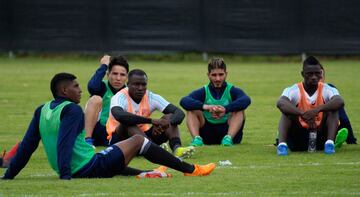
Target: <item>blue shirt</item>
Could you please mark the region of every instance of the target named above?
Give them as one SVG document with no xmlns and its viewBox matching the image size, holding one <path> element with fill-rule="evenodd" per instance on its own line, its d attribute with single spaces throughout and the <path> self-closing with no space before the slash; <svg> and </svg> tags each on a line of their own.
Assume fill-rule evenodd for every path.
<svg viewBox="0 0 360 197">
<path fill-rule="evenodd" d="M 243 90 L 237 87 L 233 86 L 230 90 L 231 98 L 232 98 L 232 102 L 225 106 L 224 106 L 226 110 L 226 113 L 231 112 L 241 111 L 244 110 L 251 104 L 251 100 L 249 96 L 247 96 Z M 192 92 L 187 96 L 183 97 L 180 102 L 180 104 L 184 109 L 188 111 L 195 110 L 203 110 L 203 107 L 206 95 L 204 86 L 201 88 L 196 90 Z M 215 89 L 211 83 L 209 84 L 209 88 L 210 92 L 214 99 L 221 99 L 227 85 L 226 81 L 219 90 Z"/>
<path fill-rule="evenodd" d="M 58 163 L 60 174 L 60 179 L 70 179 L 71 175 L 70 162 L 71 162 L 72 152 L 76 137 L 81 133 L 84 127 L 84 115 L 81 107 L 75 103 L 71 103 L 64 107 L 61 113 L 60 121 L 59 134 L 57 144 L 57 153 Z M 32 154 L 37 148 L 41 139 L 39 128 L 39 124 L 41 109 L 44 106 L 42 105 L 35 110 L 34 115 L 25 135 L 20 144 L 18 148 L 17 152 L 15 156 L 11 161 L 9 167 L 5 173 L 4 178 L 11 179 L 15 177 L 25 166 L 29 160 Z M 53 109 L 67 99 L 62 97 L 55 98 L 55 100 L 51 102 L 50 108 Z"/>
<path fill-rule="evenodd" d="M 106 64 L 102 64 L 96 71 L 88 83 L 88 91 L 91 96 L 96 95 L 103 97 L 106 91 L 107 91 L 105 83 L 104 84 L 103 79 L 105 75 L 107 70 L 107 66 Z M 108 84 L 112 92 L 115 94 L 117 93 L 117 89 L 116 91 L 108 82 Z"/>
</svg>

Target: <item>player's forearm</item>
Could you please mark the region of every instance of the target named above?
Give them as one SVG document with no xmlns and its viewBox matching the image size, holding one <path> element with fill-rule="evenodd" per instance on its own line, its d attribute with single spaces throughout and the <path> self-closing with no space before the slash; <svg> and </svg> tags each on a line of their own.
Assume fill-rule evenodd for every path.
<svg viewBox="0 0 360 197">
<path fill-rule="evenodd" d="M 277 102 L 277 106 L 281 112 L 287 115 L 291 115 L 300 116 L 304 113 L 300 110 L 294 105 L 288 101 L 286 101 L 281 99 Z"/>
<path fill-rule="evenodd" d="M 97 94 L 102 91 L 103 87 L 103 83 L 102 81 L 106 73 L 107 67 L 105 64 L 102 64 L 96 71 L 89 81 L 88 84 L 88 90 L 91 95 Z"/>
<path fill-rule="evenodd" d="M 243 111 L 244 110 L 251 104 L 251 100 L 250 97 L 249 97 L 245 95 L 246 96 L 243 96 L 235 100 L 228 105 L 226 107 L 225 105 L 226 113 L 231 112 Z"/>
<path fill-rule="evenodd" d="M 177 125 L 181 124 L 183 120 L 185 117 L 185 115 L 183 111 L 174 105 L 173 104 L 169 104 L 164 110 L 163 112 L 164 114 L 168 114 L 171 113 L 172 115 L 171 114 L 170 124 L 173 125 Z"/>
<path fill-rule="evenodd" d="M 180 102 L 181 108 L 182 106 L 185 110 L 189 111 L 196 110 L 202 110 L 203 108 L 204 103 L 198 100 L 192 98 L 188 96 L 183 98 L 182 98 Z"/>
<path fill-rule="evenodd" d="M 341 108 L 344 107 L 344 103 L 343 99 L 339 96 L 334 96 L 329 102 L 319 106 L 319 111 L 325 112 L 330 111 L 337 111 Z"/>
<path fill-rule="evenodd" d="M 125 111 L 120 107 L 116 106 L 116 107 L 111 108 L 111 112 L 113 116 L 116 120 L 122 124 L 129 125 L 143 124 L 145 123 L 149 124 L 151 123 L 151 119 L 136 115 Z"/>
</svg>

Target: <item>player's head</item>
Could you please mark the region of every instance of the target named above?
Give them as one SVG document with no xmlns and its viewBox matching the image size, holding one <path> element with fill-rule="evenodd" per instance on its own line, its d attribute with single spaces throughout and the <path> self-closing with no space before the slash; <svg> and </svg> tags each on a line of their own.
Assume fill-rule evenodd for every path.
<svg viewBox="0 0 360 197">
<path fill-rule="evenodd" d="M 318 83 L 322 77 L 322 67 L 320 63 L 315 57 L 311 56 L 310 56 L 304 60 L 303 64 L 303 68 L 301 73 L 304 79 L 304 83 L 307 85 L 313 86 L 317 86 Z"/>
<path fill-rule="evenodd" d="M 64 97 L 67 98 L 76 103 L 80 103 L 81 95 L 82 92 L 78 82 L 77 83 L 76 77 L 75 75 L 68 73 L 58 73 L 53 77 L 51 81 L 50 88 L 54 98 L 60 97 Z"/>
<path fill-rule="evenodd" d="M 129 94 L 134 101 L 139 102 L 140 102 L 144 95 L 145 95 L 147 88 L 147 84 L 148 78 L 146 74 L 143 70 L 138 69 L 134 69 L 129 72 L 128 82 L 128 86 Z"/>
<path fill-rule="evenodd" d="M 226 65 L 223 59 L 221 58 L 213 58 L 209 61 L 208 66 L 208 72 L 207 74 L 211 84 L 216 88 L 221 88 L 225 81 L 227 76 Z"/>
<path fill-rule="evenodd" d="M 124 57 L 120 56 L 116 56 L 118 57 L 112 57 L 108 66 L 108 72 L 107 74 L 110 85 L 117 90 L 118 90 L 124 86 L 126 82 L 127 78 L 127 75 L 129 70 L 129 66 L 127 61 Z"/>
</svg>

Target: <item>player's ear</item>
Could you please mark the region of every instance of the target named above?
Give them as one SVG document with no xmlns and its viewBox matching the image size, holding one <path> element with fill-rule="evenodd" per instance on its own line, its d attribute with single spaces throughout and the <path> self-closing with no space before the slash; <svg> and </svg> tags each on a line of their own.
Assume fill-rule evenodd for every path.
<svg viewBox="0 0 360 197">
<path fill-rule="evenodd" d="M 70 84 L 66 82 L 64 82 L 60 84 L 59 87 L 59 95 L 67 95 L 68 87 L 69 89 Z"/>
<path fill-rule="evenodd" d="M 67 86 L 63 84 L 63 85 L 60 86 L 61 92 L 63 95 L 66 95 L 67 91 Z"/>
</svg>

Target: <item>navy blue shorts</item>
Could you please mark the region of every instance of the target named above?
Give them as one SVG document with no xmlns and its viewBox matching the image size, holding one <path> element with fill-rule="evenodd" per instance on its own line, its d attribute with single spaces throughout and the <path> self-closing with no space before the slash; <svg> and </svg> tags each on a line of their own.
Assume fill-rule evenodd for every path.
<svg viewBox="0 0 360 197">
<path fill-rule="evenodd" d="M 204 144 L 221 144 L 221 141 L 225 135 L 227 135 L 228 130 L 229 126 L 227 123 L 219 124 L 213 124 L 209 122 L 205 119 L 205 123 L 203 127 L 201 128 L 200 129 L 200 136 L 202 137 Z M 239 144 L 241 142 L 243 135 L 243 130 L 245 122 L 245 118 L 242 125 L 238 132 L 233 139 L 233 143 L 235 144 Z"/>
<path fill-rule="evenodd" d="M 290 150 L 293 151 L 306 151 L 308 150 L 309 138 L 309 130 L 305 128 L 302 127 L 298 121 L 294 121 L 290 129 L 289 130 L 287 138 L 287 144 Z M 324 123 L 323 125 L 320 130 L 320 131 L 317 132 L 316 149 L 319 150 L 323 150 L 324 148 L 324 143 L 326 142 L 327 138 L 327 129 Z"/>
<path fill-rule="evenodd" d="M 123 153 L 120 148 L 115 145 L 113 145 L 109 147 L 98 153 L 97 152 L 94 156 L 86 165 L 73 175 L 74 178 L 110 178 L 121 173 L 126 166 L 125 165 L 125 159 Z"/>
<path fill-rule="evenodd" d="M 94 141 L 94 146 L 108 146 L 109 144 L 108 139 L 107 141 L 107 136 L 106 127 L 103 125 L 98 121 L 95 126 L 94 130 L 93 131 L 92 137 Z"/>
</svg>

